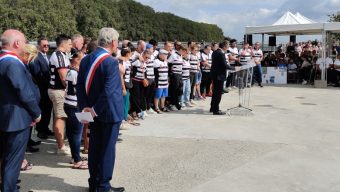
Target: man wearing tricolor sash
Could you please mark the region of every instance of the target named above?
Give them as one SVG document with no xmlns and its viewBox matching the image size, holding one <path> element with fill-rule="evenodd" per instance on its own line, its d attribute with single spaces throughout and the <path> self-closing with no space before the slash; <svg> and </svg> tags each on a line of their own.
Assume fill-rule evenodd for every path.
<svg viewBox="0 0 340 192">
<path fill-rule="evenodd" d="M 14 192 L 18 191 L 16 185 L 27 144 L 30 132 L 30 127 L 39 122 L 41 118 L 41 112 L 39 106 L 39 102 L 40 94 L 32 79 L 30 73 L 25 65 L 20 59 L 24 53 L 23 49 L 26 44 L 26 37 L 19 31 L 10 29 L 5 31 L 1 37 L 3 51 L 0 51 L 0 85 L 1 89 L 0 94 L 0 149 L 1 173 L 2 182 L 1 183 L 0 191 L 5 192 Z"/>
<path fill-rule="evenodd" d="M 107 191 L 124 191 L 124 187 L 116 188 L 111 187 L 110 182 L 112 177 L 115 159 L 115 147 L 119 132 L 119 128 L 124 116 L 123 113 L 124 112 L 122 87 L 118 61 L 110 55 L 117 51 L 119 34 L 114 28 L 102 28 L 99 33 L 98 40 L 98 47 L 95 51 L 88 55 L 81 61 L 77 83 L 77 95 L 79 108 L 85 112 L 90 112 L 94 118 L 94 122 L 90 124 L 90 133 L 88 165 L 90 174 L 89 183 L 90 192 Z"/>
</svg>

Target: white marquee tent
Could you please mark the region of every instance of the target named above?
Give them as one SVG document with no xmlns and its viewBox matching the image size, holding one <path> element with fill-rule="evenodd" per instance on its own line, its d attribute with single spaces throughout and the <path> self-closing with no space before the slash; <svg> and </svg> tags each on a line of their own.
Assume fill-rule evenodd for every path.
<svg viewBox="0 0 340 192">
<path fill-rule="evenodd" d="M 340 33 L 340 22 L 325 22 L 319 23 L 305 17 L 299 13 L 294 14 L 290 12 L 286 12 L 284 15 L 271 25 L 263 26 L 247 26 L 245 30 L 245 35 L 258 34 L 262 34 L 262 39 L 264 36 L 264 34 L 273 35 L 322 35 L 322 44 L 326 46 L 326 39 L 327 33 Z M 326 49 L 323 49 L 322 57 L 325 62 L 326 54 Z M 325 80 L 325 70 L 323 70 L 321 76 L 322 80 Z"/>
</svg>

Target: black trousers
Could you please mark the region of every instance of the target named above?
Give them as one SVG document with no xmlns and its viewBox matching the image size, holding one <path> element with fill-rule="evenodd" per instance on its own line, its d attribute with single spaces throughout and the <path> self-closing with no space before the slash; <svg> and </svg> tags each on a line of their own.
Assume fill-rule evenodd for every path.
<svg viewBox="0 0 340 192">
<path fill-rule="evenodd" d="M 213 92 L 211 102 L 211 111 L 215 113 L 219 111 L 219 106 L 222 96 L 223 92 L 223 88 L 224 82 L 223 80 L 219 80 L 215 78 L 213 80 Z"/>
<path fill-rule="evenodd" d="M 183 86 L 182 75 L 178 74 L 171 74 L 170 77 L 169 94 L 169 100 L 171 105 L 179 105 L 180 99 L 180 97 L 183 93 Z"/>
<path fill-rule="evenodd" d="M 0 191 L 5 192 L 18 192 L 16 185 L 17 180 L 19 176 L 20 170 L 26 149 L 30 131 L 30 128 L 26 128 L 20 131 L 10 132 L 0 132 L 0 155 L 1 163 L 1 175 L 2 181 Z"/>
<path fill-rule="evenodd" d="M 145 89 L 142 82 L 141 82 L 133 80 L 132 79 L 133 87 L 134 88 L 130 89 L 130 102 L 131 104 L 130 113 L 137 112 L 135 113 L 140 113 L 141 111 L 145 111 L 146 109 L 145 91 Z"/>
<path fill-rule="evenodd" d="M 36 125 L 36 129 L 38 132 L 42 132 L 47 133 L 49 129 L 48 127 L 50 123 L 52 109 L 53 105 L 48 95 L 48 91 L 46 90 L 49 88 L 43 88 L 39 87 L 41 98 L 39 105 L 41 110 L 41 121 Z"/>
<path fill-rule="evenodd" d="M 196 82 L 195 81 L 196 73 L 190 73 L 190 77 L 191 89 L 190 96 L 190 100 L 194 99 L 194 89 Z"/>
<path fill-rule="evenodd" d="M 149 80 L 149 86 L 147 87 L 145 87 L 145 91 L 146 105 L 146 109 L 149 110 L 153 105 L 154 98 L 156 85 L 154 80 Z"/>
<path fill-rule="evenodd" d="M 234 82 L 235 74 L 236 73 L 229 73 L 229 74 L 226 81 L 226 86 L 227 88 L 232 86 Z"/>
<path fill-rule="evenodd" d="M 200 87 L 201 94 L 205 93 L 208 94 L 209 94 L 210 90 L 210 86 L 212 82 L 212 78 L 211 77 L 210 72 L 203 72 L 202 70 L 202 81 Z"/>
</svg>

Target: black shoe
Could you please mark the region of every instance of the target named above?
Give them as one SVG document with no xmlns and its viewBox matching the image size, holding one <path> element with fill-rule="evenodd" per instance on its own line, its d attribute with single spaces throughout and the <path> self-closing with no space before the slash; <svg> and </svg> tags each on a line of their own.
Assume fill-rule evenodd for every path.
<svg viewBox="0 0 340 192">
<path fill-rule="evenodd" d="M 223 91 L 225 93 L 229 93 L 229 89 L 228 88 L 224 88 Z"/>
<path fill-rule="evenodd" d="M 31 146 L 28 146 L 26 150 L 26 152 L 34 153 L 39 151 L 39 148 L 35 148 Z"/>
<path fill-rule="evenodd" d="M 28 141 L 28 146 L 32 146 L 30 147 L 36 146 L 41 144 L 41 141 L 35 141 L 31 139 Z"/>
<path fill-rule="evenodd" d="M 211 107 L 209 111 L 211 114 L 213 111 Z"/>
<path fill-rule="evenodd" d="M 181 110 L 181 105 L 180 104 L 176 104 L 175 107 L 179 110 Z"/>
<path fill-rule="evenodd" d="M 261 84 L 258 85 L 262 88 L 264 86 Z"/>
<path fill-rule="evenodd" d="M 117 137 L 117 142 L 122 142 L 123 140 L 124 139 L 118 138 Z"/>
<path fill-rule="evenodd" d="M 218 112 L 213 112 L 213 115 L 226 115 L 226 113 L 221 111 L 216 111 Z"/>
<path fill-rule="evenodd" d="M 125 188 L 123 187 L 119 187 L 117 188 L 111 187 L 110 192 L 124 192 L 125 190 Z"/>
<path fill-rule="evenodd" d="M 42 132 L 38 132 L 37 137 L 41 139 L 48 139 L 48 135 L 46 133 Z"/>
</svg>

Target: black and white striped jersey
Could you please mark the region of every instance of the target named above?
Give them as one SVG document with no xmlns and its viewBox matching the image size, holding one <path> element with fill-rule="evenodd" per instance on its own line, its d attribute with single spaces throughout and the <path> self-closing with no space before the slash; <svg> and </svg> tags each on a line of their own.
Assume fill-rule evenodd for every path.
<svg viewBox="0 0 340 192">
<path fill-rule="evenodd" d="M 66 78 L 66 90 L 65 99 L 64 103 L 68 105 L 73 107 L 77 107 L 78 106 L 77 101 L 76 90 L 77 80 L 78 72 L 76 69 L 72 68 L 71 67 L 67 73 Z"/>
<path fill-rule="evenodd" d="M 141 81 L 145 79 L 146 65 L 145 63 L 140 61 L 141 60 L 136 60 L 135 62 L 131 63 L 132 67 L 132 79 L 139 81 Z"/>
<path fill-rule="evenodd" d="M 198 66 L 199 62 L 200 62 L 199 57 L 196 53 L 196 55 L 194 54 L 190 54 L 190 64 L 191 68 L 190 69 L 190 73 L 197 73 L 199 70 Z"/>
<path fill-rule="evenodd" d="M 158 88 L 168 88 L 168 63 L 165 61 L 161 61 L 160 59 L 156 59 L 154 62 L 155 75 L 155 79 L 157 87 Z"/>
<path fill-rule="evenodd" d="M 63 85 L 58 72 L 58 69 L 67 68 L 69 67 L 70 63 L 69 59 L 66 56 L 66 54 L 60 51 L 56 51 L 52 53 L 52 54 L 49 61 L 50 61 L 49 65 L 50 69 L 50 79 L 49 88 L 54 89 L 64 89 L 67 88 Z"/>
<path fill-rule="evenodd" d="M 229 47 L 227 53 L 228 51 L 231 56 L 238 57 L 239 56 L 239 52 L 237 48 L 238 47 L 231 48 L 233 47 Z M 236 64 L 235 60 L 231 60 L 229 61 L 231 65 L 235 65 Z"/>
<path fill-rule="evenodd" d="M 183 66 L 182 71 L 183 71 L 182 75 L 182 79 L 185 80 L 189 79 L 191 66 L 190 64 L 190 60 L 185 58 L 183 60 Z"/>
<path fill-rule="evenodd" d="M 245 65 L 249 63 L 249 62 L 252 58 L 251 51 L 250 49 L 246 49 L 246 50 L 242 48 L 243 49 L 240 49 L 239 53 L 240 63 L 241 65 Z"/>
<path fill-rule="evenodd" d="M 202 52 L 201 55 L 201 62 L 203 62 L 208 61 L 208 65 L 206 65 L 202 64 L 202 71 L 205 72 L 209 73 L 211 69 L 212 60 L 212 56 L 211 58 L 212 54 L 211 53 L 207 54 L 204 52 Z"/>
<path fill-rule="evenodd" d="M 176 51 L 174 51 L 170 54 L 172 55 L 168 58 L 169 67 L 170 66 L 172 67 L 169 69 L 171 73 L 178 74 L 182 74 L 183 60 L 182 56 Z"/>
</svg>

